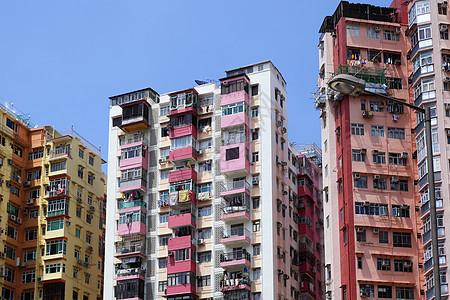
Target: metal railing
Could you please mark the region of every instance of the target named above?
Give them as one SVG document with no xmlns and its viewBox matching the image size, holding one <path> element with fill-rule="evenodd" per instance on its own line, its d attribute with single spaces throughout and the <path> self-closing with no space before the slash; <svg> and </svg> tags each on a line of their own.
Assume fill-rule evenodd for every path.
<svg viewBox="0 0 450 300">
<path fill-rule="evenodd" d="M 147 206 L 146 203 L 142 200 L 133 200 L 135 201 L 131 201 L 125 202 L 126 201 L 120 202 L 119 203 L 118 207 L 119 209 L 123 209 L 140 206 L 144 208 L 148 207 Z"/>
<path fill-rule="evenodd" d="M 243 180 L 238 180 L 240 181 L 236 181 L 230 182 L 223 186 L 223 190 L 221 191 L 227 191 L 239 189 L 246 188 L 244 189 L 250 190 L 250 185 L 247 181 Z"/>
<path fill-rule="evenodd" d="M 66 154 L 69 155 L 70 155 L 71 151 L 71 148 L 62 147 L 60 148 L 56 148 L 50 152 L 50 157 L 53 157 Z"/>
<path fill-rule="evenodd" d="M 245 132 L 238 132 L 240 133 L 236 133 L 233 137 L 228 137 L 223 139 L 223 146 L 247 142 L 247 136 Z"/>
<path fill-rule="evenodd" d="M 125 254 L 126 253 L 140 252 L 144 253 L 145 251 L 145 244 L 140 244 L 131 244 L 122 246 L 117 248 L 117 253 Z"/>
<path fill-rule="evenodd" d="M 220 262 L 234 261 L 237 260 L 246 259 L 247 261 L 251 261 L 251 255 L 244 249 L 240 250 L 239 250 L 227 253 L 224 253 L 220 255 Z"/>
<path fill-rule="evenodd" d="M 226 232 L 224 236 L 224 238 L 232 237 L 236 237 L 243 236 L 250 238 L 250 232 L 248 229 L 244 228 L 232 228 L 232 229 Z"/>
<path fill-rule="evenodd" d="M 119 269 L 116 274 L 118 276 L 139 275 L 145 276 L 145 269 L 137 268 L 130 268 L 128 269 Z"/>
<path fill-rule="evenodd" d="M 120 188 L 133 187 L 131 186 L 141 185 L 145 187 L 147 187 L 147 181 L 143 178 L 134 178 L 132 179 L 127 179 L 125 180 L 121 179 L 120 184 Z"/>
</svg>

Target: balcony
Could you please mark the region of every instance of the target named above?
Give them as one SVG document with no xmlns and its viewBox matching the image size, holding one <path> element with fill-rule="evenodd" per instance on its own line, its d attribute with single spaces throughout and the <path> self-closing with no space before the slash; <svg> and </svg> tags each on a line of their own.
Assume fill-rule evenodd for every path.
<svg viewBox="0 0 450 300">
<path fill-rule="evenodd" d="M 119 236 L 126 235 L 134 235 L 138 234 L 145 235 L 146 233 L 146 228 L 147 230 L 146 224 L 143 223 L 139 221 L 135 221 L 137 222 L 133 222 L 126 224 L 119 224 L 117 233 Z"/>
<path fill-rule="evenodd" d="M 169 193 L 169 204 L 170 206 L 174 206 L 186 204 L 190 204 L 191 203 L 196 204 L 196 196 L 193 190 L 182 190 L 181 191 L 177 191 Z"/>
<path fill-rule="evenodd" d="M 50 160 L 57 159 L 58 159 L 64 156 L 69 156 L 70 158 L 71 151 L 70 146 L 66 147 L 58 147 L 51 151 L 50 154 Z"/>
<path fill-rule="evenodd" d="M 117 282 L 117 286 L 115 286 L 115 299 L 120 300 L 126 300 L 124 299 L 133 300 L 141 300 L 145 299 L 144 295 L 144 291 L 145 281 L 141 279 L 132 279 L 128 280 L 122 280 Z M 129 287 L 134 287 L 132 288 Z"/>
<path fill-rule="evenodd" d="M 430 201 L 428 201 L 422 205 L 421 210 L 421 215 L 422 217 L 430 211 Z M 441 199 L 436 199 L 436 209 L 443 209 L 443 200 Z"/>
<path fill-rule="evenodd" d="M 187 169 L 177 170 L 169 172 L 169 183 L 186 180 L 191 180 L 191 179 L 197 182 L 197 172 L 192 168 L 185 168 Z"/>
<path fill-rule="evenodd" d="M 250 185 L 247 181 L 243 180 L 239 180 L 237 181 L 233 181 L 221 186 L 221 194 L 219 194 L 223 197 L 231 195 L 244 193 L 244 192 L 248 194 L 250 193 Z"/>
<path fill-rule="evenodd" d="M 195 147 L 190 146 L 185 148 L 172 150 L 169 153 L 169 160 L 173 162 L 177 162 L 179 161 L 186 160 L 192 162 L 196 162 L 198 156 L 198 152 Z"/>
<path fill-rule="evenodd" d="M 424 265 L 424 273 L 428 272 L 432 267 L 433 269 L 433 258 L 431 258 L 427 260 Z M 439 265 L 441 266 L 446 265 L 446 257 L 444 254 L 443 256 L 439 256 Z"/>
<path fill-rule="evenodd" d="M 250 163 L 248 155 L 248 143 L 242 143 L 225 146 L 220 147 L 220 165 L 221 171 L 224 175 L 233 177 L 238 176 L 247 176 L 250 172 Z"/>
<path fill-rule="evenodd" d="M 241 270 L 245 267 L 250 268 L 251 264 L 251 255 L 244 248 L 243 250 L 239 250 L 227 253 L 224 253 L 220 255 L 220 266 L 228 271 L 236 271 Z"/>
<path fill-rule="evenodd" d="M 431 239 L 431 229 L 423 234 L 423 245 L 427 244 Z M 444 238 L 445 236 L 445 228 L 443 227 L 439 227 L 437 232 L 438 238 Z"/>
<path fill-rule="evenodd" d="M 227 105 L 235 103 L 244 102 L 245 102 L 248 106 L 250 102 L 250 98 L 248 94 L 245 90 L 241 90 L 239 91 L 238 91 L 226 94 L 222 94 L 221 97 L 221 106 Z"/>
<path fill-rule="evenodd" d="M 250 221 L 251 217 L 250 216 L 250 203 L 248 194 L 242 192 L 240 197 L 224 197 L 227 201 L 223 201 L 223 212 L 220 219 L 227 223 L 241 223 L 245 222 Z"/>
<path fill-rule="evenodd" d="M 195 137 L 193 138 L 197 138 L 198 132 L 198 131 L 195 125 L 191 124 L 186 124 L 182 126 L 177 126 L 175 127 L 169 126 L 169 137 L 170 139 L 184 136 L 191 135 Z"/>
<path fill-rule="evenodd" d="M 220 281 L 220 291 L 223 292 L 230 292 L 240 290 L 246 290 L 251 291 L 251 282 L 249 278 L 247 277 L 241 277 L 243 278 L 229 279 L 224 279 Z"/>
<path fill-rule="evenodd" d="M 429 300 L 435 296 L 435 290 L 434 285 L 432 288 L 427 290 L 426 293 L 426 300 Z M 441 295 L 445 295 L 449 293 L 448 290 L 448 284 L 441 284 Z M 447 298 L 442 298 L 445 299 Z"/>
<path fill-rule="evenodd" d="M 174 215 L 169 217 L 168 220 L 168 227 L 173 229 L 187 226 L 191 226 L 195 228 L 196 228 L 196 217 L 191 213 L 186 213 L 188 214 Z"/>
<path fill-rule="evenodd" d="M 147 205 L 146 204 L 143 200 L 135 200 L 133 201 L 129 201 L 127 202 L 123 201 L 118 203 L 118 208 L 119 210 L 124 209 L 132 208 L 136 207 L 140 207 L 139 206 L 145 209 L 146 209 Z"/>
<path fill-rule="evenodd" d="M 246 127 L 249 127 L 250 121 L 248 114 L 245 110 L 241 112 L 235 113 L 227 115 L 222 115 L 221 120 L 221 127 L 222 129 L 241 125 L 246 125 Z"/>
<path fill-rule="evenodd" d="M 171 296 L 180 295 L 186 296 L 190 294 L 192 295 L 196 294 L 196 286 L 193 284 L 182 284 L 180 285 L 168 286 L 166 290 L 166 296 Z M 188 299 L 190 298 L 185 298 Z"/>
<path fill-rule="evenodd" d="M 145 100 L 124 104 L 122 106 L 122 118 L 121 123 L 119 126 L 123 131 L 128 132 L 132 131 L 145 129 L 149 128 L 149 116 L 150 104 Z"/>
<path fill-rule="evenodd" d="M 118 258 L 134 256 L 138 256 L 145 257 L 145 244 L 146 243 L 142 242 L 141 243 L 137 243 L 125 245 L 122 246 L 117 248 L 117 251 L 115 255 Z"/>
<path fill-rule="evenodd" d="M 145 275 L 145 269 L 137 268 L 129 268 L 127 269 L 119 269 L 116 273 L 116 280 L 123 280 L 140 277 L 140 276 L 144 277 Z"/>
<path fill-rule="evenodd" d="M 194 243 L 193 239 L 192 241 L 193 235 L 189 234 L 188 235 L 175 237 L 168 240 L 168 251 L 173 251 L 178 249 L 182 249 L 191 248 Z"/>
<path fill-rule="evenodd" d="M 220 243 L 224 244 L 226 246 L 231 247 L 235 247 L 246 246 L 250 244 L 251 238 L 251 234 L 249 230 L 244 228 L 233 228 L 224 234 L 224 236 L 220 241 Z"/>
<path fill-rule="evenodd" d="M 246 131 L 241 131 L 243 132 L 238 132 L 233 135 L 229 135 L 226 137 L 222 139 L 222 145 L 225 146 L 242 143 L 246 143 L 248 142 L 248 138 L 246 133 L 244 132 Z"/>
<path fill-rule="evenodd" d="M 142 155 L 131 158 L 124 159 L 120 159 L 119 165 L 120 169 L 120 170 L 124 170 L 132 168 L 142 168 L 146 170 L 148 169 L 148 159 L 149 157 L 148 152 L 147 155 L 143 156 Z M 145 148 L 141 150 L 147 152 Z"/>
<path fill-rule="evenodd" d="M 125 180 L 121 180 L 120 182 L 120 186 L 119 190 L 120 192 L 124 192 L 134 190 L 138 190 L 143 192 L 147 192 L 147 183 L 144 177 L 139 177 L 137 178 L 133 178 Z"/>
<path fill-rule="evenodd" d="M 120 148 L 122 149 L 122 148 L 134 146 L 130 144 L 143 144 L 148 145 L 148 143 L 147 139 L 145 139 L 143 134 L 128 134 L 126 135 L 122 135 L 118 137 L 119 141 Z"/>
<path fill-rule="evenodd" d="M 56 197 L 69 196 L 69 189 L 64 187 L 58 187 L 54 186 L 53 189 L 52 189 L 48 192 L 48 196 L 46 197 L 51 198 Z"/>
</svg>

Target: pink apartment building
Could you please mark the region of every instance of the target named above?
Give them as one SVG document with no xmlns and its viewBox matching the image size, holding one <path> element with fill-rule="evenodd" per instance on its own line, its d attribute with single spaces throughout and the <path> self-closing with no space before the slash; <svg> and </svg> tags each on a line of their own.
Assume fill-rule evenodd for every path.
<svg viewBox="0 0 450 300">
<path fill-rule="evenodd" d="M 119 201 L 119 205 L 109 207 L 107 225 L 110 229 L 106 241 L 105 299 L 228 299 L 320 299 L 323 295 L 323 261 L 320 255 L 323 243 L 321 239 L 320 171 L 288 141 L 286 83 L 278 70 L 269 60 L 228 71 L 219 83 L 203 83 L 195 87 L 159 95 L 150 88 L 111 97 L 108 196 Z M 306 190 L 297 185 L 306 178 L 314 190 Z M 123 151 L 134 154 L 125 159 L 117 160 Z"/>
</svg>

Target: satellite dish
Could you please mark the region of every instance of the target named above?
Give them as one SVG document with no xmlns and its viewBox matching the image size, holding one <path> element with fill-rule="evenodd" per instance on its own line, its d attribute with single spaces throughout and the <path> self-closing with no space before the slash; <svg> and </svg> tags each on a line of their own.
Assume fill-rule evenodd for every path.
<svg viewBox="0 0 450 300">
<path fill-rule="evenodd" d="M 199 85 L 203 85 L 208 83 L 208 82 L 200 80 L 195 80 L 195 82 Z"/>
</svg>

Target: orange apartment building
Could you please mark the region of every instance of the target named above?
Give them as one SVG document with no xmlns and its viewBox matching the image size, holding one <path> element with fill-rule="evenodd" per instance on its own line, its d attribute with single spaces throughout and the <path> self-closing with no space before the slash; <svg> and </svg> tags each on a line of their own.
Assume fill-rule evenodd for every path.
<svg viewBox="0 0 450 300">
<path fill-rule="evenodd" d="M 333 15 L 325 18 L 320 29 L 319 54 L 320 72 L 315 106 L 321 111 L 322 133 L 325 256 L 325 286 L 327 299 L 363 299 L 367 298 L 386 299 L 423 299 L 425 294 L 423 271 L 424 261 L 420 199 L 419 194 L 416 144 L 415 139 L 415 112 L 405 106 L 371 96 L 352 96 L 338 94 L 327 87 L 327 82 L 336 74 L 349 74 L 363 79 L 369 84 L 365 88 L 410 102 L 412 92 L 409 88 L 408 77 L 412 70 L 408 55 L 409 38 L 405 34 L 408 28 L 407 4 L 401 1 L 394 0 L 389 8 L 362 4 L 352 4 L 342 0 Z"/>
</svg>

